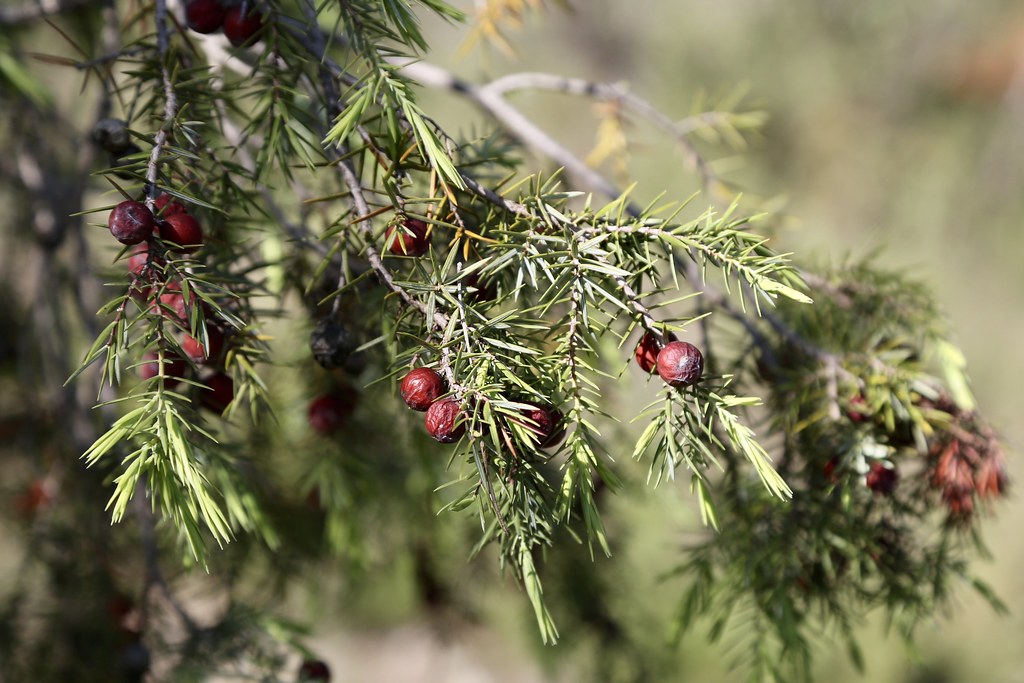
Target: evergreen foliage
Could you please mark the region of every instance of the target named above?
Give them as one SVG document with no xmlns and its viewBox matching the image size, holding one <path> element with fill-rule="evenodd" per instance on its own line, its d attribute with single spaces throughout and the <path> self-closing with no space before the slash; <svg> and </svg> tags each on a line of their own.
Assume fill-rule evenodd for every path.
<svg viewBox="0 0 1024 683">
<path fill-rule="evenodd" d="M 411 556 L 424 604 L 472 617 L 452 556 L 469 557 L 484 581 L 500 581 L 495 566 L 520 585 L 544 644 L 593 633 L 614 677 L 652 681 L 658 667 L 610 601 L 616 532 L 609 531 L 607 500 L 683 479 L 707 528 L 697 544 L 679 551 L 678 568 L 662 590 L 678 597 L 677 633 L 707 627 L 710 641 L 740 639 L 739 660 L 756 680 L 806 680 L 817 634 L 841 637 L 859 662 L 853 628 L 870 610 L 881 609 L 904 634 L 941 608 L 964 580 L 1000 604 L 970 572 L 968 561 L 982 550 L 977 517 L 1007 486 L 999 440 L 974 407 L 963 363 L 927 290 L 864 262 L 818 273 L 773 250 L 770 222 L 712 172 L 704 150 L 739 146 L 764 120 L 734 96 L 678 122 L 622 88 L 533 73 L 474 86 L 419 60 L 430 51 L 419 16 L 467 21 L 462 11 L 440 0 L 342 0 L 336 3 L 257 2 L 264 23 L 255 42 L 241 48 L 186 28 L 181 7 L 155 2 L 67 2 L 63 19 L 5 17 L 0 35 L 20 59 L 0 59 L 5 138 L 28 135 L 43 149 L 75 148 L 67 112 L 31 70 L 21 24 L 45 21 L 77 56 L 30 55 L 65 67 L 99 104 L 89 123 L 93 136 L 77 163 L 57 159 L 50 173 L 86 170 L 51 208 L 63 233 L 48 240 L 36 219 L 37 238 L 52 268 L 62 240 L 79 244 L 83 282 L 102 258 L 90 252 L 111 208 L 124 199 L 143 201 L 161 220 L 174 200 L 203 225 L 202 247 L 189 250 L 158 234 L 99 268 L 108 286 L 93 318 L 93 290 L 65 281 L 57 295 L 82 318 L 39 362 L 65 374 L 64 415 L 51 424 L 67 436 L 52 476 L 65 503 L 27 502 L 28 567 L 43 568 L 42 585 L 21 585 L 0 604 L 0 660 L 5 680 L 139 680 L 149 666 L 164 680 L 199 681 L 220 673 L 257 681 L 292 680 L 304 630 L 275 614 L 275 599 L 314 562 L 333 561 L 355 586 L 371 584 L 380 558 Z M 675 140 L 707 190 L 690 198 L 650 197 L 649 187 L 619 190 L 514 110 L 503 95 L 521 88 L 564 91 L 628 110 Z M 663 342 L 670 333 L 699 347 L 706 361 L 700 382 L 681 388 L 663 386 L 649 405 L 618 414 L 608 404 L 644 333 Z M 433 367 L 444 380 L 465 432 L 453 446 L 434 444 L 397 396 L 399 381 L 414 367 Z M 482 134 L 450 131 L 416 101 L 425 86 L 466 98 L 493 115 L 497 125 Z M 322 392 L 338 403 L 324 434 L 296 443 L 293 400 Z M 187 579 L 208 574 L 229 603 L 212 621 L 191 615 Z M 469 35 L 503 41 L 501 27 L 535 3 L 489 2 Z M 623 153 L 622 128 L 609 113 L 594 161 Z M 519 156 L 526 146 L 549 156 L 561 170 L 531 169 Z M 314 354 L 287 357 L 289 340 L 311 332 Z M 69 581 L 81 590 L 59 616 L 45 596 L 64 595 Z M 113 628 L 88 629 L 110 602 Z M 46 196 L 21 174 L 17 194 Z M 79 387 L 98 395 L 93 407 L 82 404 Z M 627 445 L 616 422 L 636 426 Z"/>
</svg>

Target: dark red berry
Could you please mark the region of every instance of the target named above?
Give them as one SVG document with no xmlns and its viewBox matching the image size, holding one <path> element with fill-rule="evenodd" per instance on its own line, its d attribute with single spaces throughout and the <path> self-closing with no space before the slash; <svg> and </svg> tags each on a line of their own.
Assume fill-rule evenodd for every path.
<svg viewBox="0 0 1024 683">
<path fill-rule="evenodd" d="M 354 410 L 357 397 L 356 392 L 348 387 L 342 387 L 328 394 L 322 395 L 314 399 L 308 407 L 308 419 L 314 430 L 321 434 L 329 434 L 341 428 Z"/>
<path fill-rule="evenodd" d="M 185 335 L 182 342 L 182 348 L 186 355 L 195 363 L 201 364 L 218 357 L 223 349 L 224 333 L 222 329 L 214 325 L 208 324 L 206 329 L 209 348 L 207 349 L 201 341 L 189 335 Z"/>
<path fill-rule="evenodd" d="M 867 419 L 867 415 L 860 411 L 865 408 L 867 404 L 863 394 L 855 394 L 849 401 L 846 411 L 848 418 L 855 423 L 862 423 Z"/>
<path fill-rule="evenodd" d="M 533 423 L 525 423 L 526 428 L 536 435 L 536 439 L 540 448 L 548 448 L 557 444 L 564 437 L 566 430 L 564 423 L 564 417 L 560 410 L 550 407 L 535 407 L 522 413 Z"/>
<path fill-rule="evenodd" d="M 425 421 L 427 430 L 431 437 L 441 443 L 452 443 L 458 440 L 465 432 L 465 422 L 459 402 L 455 399 L 451 398 L 433 402 L 426 412 Z"/>
<path fill-rule="evenodd" d="M 206 378 L 203 382 L 207 388 L 200 392 L 200 401 L 203 406 L 216 413 L 222 414 L 234 398 L 234 384 L 231 377 L 223 373 L 217 373 Z"/>
<path fill-rule="evenodd" d="M 163 368 L 165 386 L 169 388 L 177 384 L 179 379 L 185 376 L 189 365 L 179 357 L 165 354 Z M 143 358 L 144 362 L 138 368 L 140 376 L 143 380 L 148 380 L 160 375 L 159 353 L 155 352 L 146 352 Z"/>
<path fill-rule="evenodd" d="M 143 300 L 149 299 L 151 291 L 149 284 L 153 279 L 152 269 L 162 266 L 163 260 L 158 257 L 150 255 L 148 241 L 135 246 L 128 259 L 128 271 L 133 277 L 133 286 L 131 292 L 132 297 Z M 147 265 L 151 269 L 147 274 Z"/>
<path fill-rule="evenodd" d="M 899 477 L 898 472 L 894 467 L 888 467 L 881 462 L 876 460 L 871 465 L 865 480 L 868 487 L 875 493 L 885 495 L 891 495 L 894 491 L 898 482 Z"/>
<path fill-rule="evenodd" d="M 147 243 L 143 243 L 136 246 L 131 252 L 128 262 L 128 269 L 131 274 L 140 277 L 149 262 L 149 248 Z"/>
<path fill-rule="evenodd" d="M 822 469 L 822 473 L 827 480 L 832 483 L 837 483 L 839 479 L 836 473 L 839 465 L 839 458 L 836 456 L 832 456 L 825 464 Z"/>
<path fill-rule="evenodd" d="M 355 409 L 355 401 L 358 396 L 350 387 L 342 386 L 331 392 L 312 399 L 309 404 L 309 425 L 321 434 L 328 434 L 339 429 L 345 422 Z"/>
<path fill-rule="evenodd" d="M 671 386 L 678 387 L 684 387 L 694 384 L 700 379 L 703 372 L 703 357 L 699 349 L 687 342 L 674 341 L 665 345 L 657 356 L 657 370 L 662 379 Z"/>
<path fill-rule="evenodd" d="M 300 666 L 298 679 L 299 683 L 329 683 L 331 676 L 329 668 L 325 662 L 318 660 L 306 660 Z"/>
<path fill-rule="evenodd" d="M 188 253 L 197 250 L 203 243 L 203 233 L 200 224 L 194 217 L 187 213 L 173 213 L 164 217 L 157 227 L 159 236 L 164 240 L 182 248 L 176 250 Z"/>
<path fill-rule="evenodd" d="M 431 405 L 442 395 L 446 392 L 446 385 L 442 377 L 434 370 L 424 367 L 419 367 L 408 373 L 403 379 L 400 386 L 400 392 L 403 400 L 409 408 L 420 412 L 427 411 Z"/>
<path fill-rule="evenodd" d="M 181 213 L 187 213 L 186 207 L 178 201 L 174 201 L 169 194 L 162 194 L 154 200 L 154 205 L 157 215 L 164 217 L 174 214 Z"/>
<path fill-rule="evenodd" d="M 216 0 L 190 0 L 185 6 L 186 22 L 188 28 L 199 33 L 207 34 L 215 32 L 221 28 L 223 21 L 225 10 L 222 4 Z"/>
<path fill-rule="evenodd" d="M 638 343 L 635 350 L 635 358 L 636 362 L 643 371 L 652 375 L 656 370 L 657 357 L 664 345 L 652 332 L 646 332 L 641 338 Z M 669 342 L 676 341 L 676 336 L 671 333 L 666 333 L 663 338 Z"/>
<path fill-rule="evenodd" d="M 471 300 L 476 303 L 487 303 L 497 299 L 497 289 L 493 281 L 482 279 L 478 273 L 474 272 L 464 278 L 463 285 L 467 288 L 474 288 L 475 292 L 470 293 Z"/>
<path fill-rule="evenodd" d="M 246 1 L 241 4 L 228 9 L 225 13 L 223 19 L 223 27 L 224 33 L 234 47 L 243 46 L 262 28 L 262 15 Z"/>
<path fill-rule="evenodd" d="M 420 256 L 426 253 L 429 249 L 429 225 L 420 219 L 407 218 L 402 225 L 401 229 L 394 225 L 388 227 L 385 237 L 385 243 L 390 245 L 390 252 L 395 255 Z"/>
<path fill-rule="evenodd" d="M 156 300 L 151 303 L 150 308 L 151 312 L 161 315 L 175 322 L 186 329 L 189 327 L 190 308 L 195 305 L 196 299 L 195 294 L 191 292 L 188 306 L 181 291 L 181 285 L 175 281 L 166 285 Z"/>
<path fill-rule="evenodd" d="M 154 217 L 146 205 L 135 201 L 127 200 L 117 205 L 111 212 L 108 218 L 108 227 L 115 238 L 122 243 L 128 245 L 138 244 L 148 239 L 153 232 L 155 225 Z"/>
<path fill-rule="evenodd" d="M 52 503 L 56 493 L 56 488 L 52 479 L 43 479 L 34 481 L 20 494 L 13 501 L 14 508 L 22 515 L 31 516 L 48 508 Z"/>
</svg>

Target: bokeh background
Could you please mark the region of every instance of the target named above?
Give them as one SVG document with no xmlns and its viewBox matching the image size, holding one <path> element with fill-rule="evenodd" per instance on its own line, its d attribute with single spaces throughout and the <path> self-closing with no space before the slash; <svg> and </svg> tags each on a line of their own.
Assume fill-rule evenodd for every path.
<svg viewBox="0 0 1024 683">
<path fill-rule="evenodd" d="M 812 267 L 867 257 L 926 282 L 942 305 L 967 359 L 981 409 L 1003 434 L 1013 479 L 1023 479 L 1024 426 L 1019 419 L 1024 357 L 1016 348 L 1024 332 L 1024 5 L 996 0 L 575 0 L 570 9 L 555 1 L 530 7 L 504 34 L 515 55 L 481 45 L 462 55 L 466 29 L 434 21 L 425 23 L 433 61 L 478 84 L 513 71 L 541 71 L 625 84 L 675 119 L 740 88 L 746 91 L 745 106 L 767 113 L 767 123 L 744 150 L 705 146 L 717 172 L 743 190 L 751 206 L 769 206 L 778 245 Z M 514 589 L 473 594 L 489 626 L 448 628 L 418 611 L 408 562 L 381 569 L 375 590 L 341 604 L 322 598 L 332 590 L 330 577 L 310 577 L 316 591 L 298 591 L 281 607 L 295 615 L 315 615 L 310 645 L 334 666 L 337 680 L 424 683 L 599 681 L 590 645 L 569 639 L 557 649 L 539 646 L 523 599 Z M 815 680 L 938 683 L 1024 681 L 1024 543 L 1017 532 L 1024 515 L 1021 499 L 1012 494 L 985 526 L 992 557 L 975 566 L 1010 607 L 1010 616 L 999 616 L 965 586 L 960 603 L 919 630 L 915 648 L 908 647 L 877 618 L 866 619 L 861 632 L 869 671 L 860 676 L 826 638 L 818 646 Z M 662 488 L 638 503 L 622 504 L 615 572 L 633 587 L 632 630 L 650 629 L 649 652 L 683 680 L 741 681 L 744 671 L 730 671 L 726 646 L 707 646 L 699 628 L 674 651 L 661 646 L 681 584 L 658 581 L 698 523 L 679 494 Z M 667 139 L 637 120 L 629 126 L 629 174 L 639 182 L 637 197 L 688 196 L 700 186 Z M 552 93 L 518 93 L 511 101 L 582 157 L 593 149 L 601 111 L 590 102 Z M 448 129 L 467 131 L 487 124 L 475 107 L 451 93 L 422 93 L 423 106 Z M 0 586 L 16 567 L 17 536 L 0 536 Z M 631 407 L 644 389 L 640 383 L 614 400 Z M 461 2 L 468 11 L 489 4 Z"/>
</svg>

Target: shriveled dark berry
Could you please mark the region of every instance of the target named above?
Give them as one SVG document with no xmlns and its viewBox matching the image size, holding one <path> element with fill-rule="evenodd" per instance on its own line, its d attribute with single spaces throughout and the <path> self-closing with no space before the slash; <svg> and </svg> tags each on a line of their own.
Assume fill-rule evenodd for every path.
<svg viewBox="0 0 1024 683">
<path fill-rule="evenodd" d="M 161 239 L 179 246 L 174 250 L 186 253 L 193 252 L 203 244 L 203 232 L 199 223 L 191 214 L 180 212 L 164 216 L 162 220 L 157 224 L 157 230 Z"/>
<path fill-rule="evenodd" d="M 354 410 L 357 397 L 356 392 L 346 386 L 335 390 L 328 394 L 321 395 L 312 400 L 308 408 L 308 420 L 313 429 L 321 434 L 329 434 L 341 428 Z"/>
<path fill-rule="evenodd" d="M 103 149 L 113 155 L 122 154 L 129 150 L 132 144 L 126 121 L 116 118 L 106 118 L 98 121 L 92 129 L 92 140 Z"/>
<path fill-rule="evenodd" d="M 662 379 L 671 386 L 678 387 L 684 387 L 694 384 L 701 378 L 703 371 L 703 357 L 699 349 L 688 342 L 674 341 L 667 344 L 662 348 L 657 357 L 657 370 Z"/>
<path fill-rule="evenodd" d="M 225 10 L 224 6 L 217 0 L 191 0 L 185 5 L 186 23 L 191 30 L 204 34 L 214 33 L 222 27 Z"/>
<path fill-rule="evenodd" d="M 565 435 L 566 429 L 562 412 L 555 408 L 542 406 L 526 410 L 523 414 L 533 423 L 524 423 L 527 429 L 534 433 L 539 447 L 548 448 L 558 444 Z"/>
<path fill-rule="evenodd" d="M 464 416 L 459 403 L 456 399 L 450 398 L 436 401 L 429 406 L 425 418 L 425 425 L 430 436 L 441 443 L 452 443 L 458 440 L 465 432 L 465 423 Z"/>
<path fill-rule="evenodd" d="M 638 343 L 635 350 L 635 358 L 636 362 L 643 371 L 652 375 L 656 370 L 657 357 L 664 345 L 655 335 L 650 332 L 646 332 L 641 338 Z M 676 341 L 677 337 L 671 333 L 667 333 L 663 335 L 665 343 Z"/>
<path fill-rule="evenodd" d="M 248 2 L 229 8 L 225 13 L 223 19 L 223 32 L 233 46 L 241 46 L 249 42 L 262 27 L 263 22 L 261 13 L 254 8 Z"/>
<path fill-rule="evenodd" d="M 150 238 L 155 226 L 155 221 L 153 215 L 144 203 L 128 200 L 120 203 L 112 210 L 108 218 L 108 227 L 113 236 L 120 242 L 127 245 L 138 244 Z"/>
<path fill-rule="evenodd" d="M 871 490 L 877 494 L 886 495 L 891 495 L 894 491 L 898 482 L 899 476 L 898 472 L 895 467 L 888 467 L 880 461 L 873 461 L 865 478 L 866 484 Z"/>
<path fill-rule="evenodd" d="M 331 676 L 330 670 L 328 666 L 325 662 L 318 660 L 305 660 L 300 667 L 298 677 L 298 683 L 329 683 Z"/>
<path fill-rule="evenodd" d="M 310 336 L 310 348 L 317 363 L 326 369 L 333 369 L 346 365 L 358 345 L 356 338 L 345 325 L 332 318 L 323 318 L 317 322 Z"/>
<path fill-rule="evenodd" d="M 400 386 L 400 392 L 403 400 L 409 408 L 420 412 L 427 411 L 431 405 L 442 395 L 446 392 L 446 383 L 440 375 L 432 369 L 424 367 L 419 367 L 408 373 L 403 379 Z"/>
<path fill-rule="evenodd" d="M 385 236 L 385 243 L 390 245 L 389 249 L 392 254 L 418 257 L 428 252 L 430 243 L 429 234 L 429 225 L 420 219 L 408 218 L 403 223 L 401 229 L 395 225 L 388 226 Z"/>
</svg>

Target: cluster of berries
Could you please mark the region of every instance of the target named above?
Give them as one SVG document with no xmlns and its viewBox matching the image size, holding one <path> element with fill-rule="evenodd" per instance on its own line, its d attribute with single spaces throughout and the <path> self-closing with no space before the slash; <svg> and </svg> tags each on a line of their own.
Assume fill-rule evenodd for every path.
<svg viewBox="0 0 1024 683">
<path fill-rule="evenodd" d="M 693 345 L 687 342 L 678 341 L 673 333 L 664 334 L 665 344 L 653 332 L 647 332 L 641 338 L 635 350 L 635 359 L 640 368 L 647 373 L 652 374 L 656 371 L 665 382 L 674 387 L 685 387 L 697 383 L 703 374 L 704 360 L 701 351 Z"/>
<path fill-rule="evenodd" d="M 941 396 L 936 400 L 920 398 L 914 402 L 923 410 L 946 414 L 942 421 L 950 420 L 954 428 L 937 430 L 929 440 L 926 471 L 929 486 L 939 492 L 952 520 L 963 522 L 971 519 L 977 500 L 998 497 L 1004 494 L 1008 485 L 1004 456 L 996 438 L 987 427 L 976 423 L 973 413 L 960 409 L 948 396 Z M 875 495 L 890 496 L 894 493 L 900 480 L 900 472 L 896 464 L 890 460 L 873 460 L 864 476 L 864 483 Z M 853 424 L 870 424 L 874 417 L 863 395 L 858 393 L 849 399 L 844 413 Z M 838 483 L 839 458 L 835 455 L 825 463 L 823 469 L 826 479 L 833 483 Z"/>
<path fill-rule="evenodd" d="M 442 443 L 454 443 L 465 433 L 465 420 L 458 400 L 451 397 L 439 400 L 447 391 L 446 383 L 435 370 L 425 367 L 418 367 L 409 372 L 403 379 L 400 386 L 400 392 L 403 400 L 408 407 L 414 410 L 426 413 L 425 422 L 427 430 L 431 437 Z"/>
<path fill-rule="evenodd" d="M 202 226 L 182 205 L 165 194 L 153 200 L 154 213 L 145 203 L 131 200 L 120 202 L 108 216 L 108 229 L 120 243 L 135 246 L 128 260 L 129 272 L 133 279 L 132 296 L 148 303 L 149 310 L 168 319 L 183 332 L 180 343 L 184 358 L 169 350 L 164 352 L 163 370 L 166 386 L 172 387 L 195 366 L 210 365 L 215 370 L 201 381 L 209 389 L 201 394 L 201 405 L 221 414 L 234 398 L 234 383 L 219 365 L 226 343 L 226 334 L 223 328 L 210 322 L 214 314 L 204 306 L 205 336 L 201 332 L 198 339 L 190 333 L 190 310 L 199 303 L 193 291 L 186 301 L 179 282 L 165 282 L 163 251 L 190 254 L 202 247 L 204 238 Z M 151 350 L 144 357 L 138 371 L 144 381 L 160 375 L 160 353 Z M 152 237 L 160 238 L 160 249 L 154 248 Z"/>
<path fill-rule="evenodd" d="M 263 25 L 263 18 L 260 12 L 246 0 L 240 4 L 227 6 L 216 0 L 190 0 L 185 6 L 186 23 L 188 28 L 198 33 L 207 34 L 222 30 L 232 45 L 238 47 L 250 42 Z"/>
<path fill-rule="evenodd" d="M 431 437 L 441 443 L 454 443 L 465 433 L 466 417 L 458 400 L 453 397 L 442 398 L 447 392 L 447 386 L 443 378 L 435 370 L 425 367 L 418 367 L 409 372 L 401 381 L 400 392 L 402 399 L 409 408 L 425 413 L 425 426 Z M 524 420 L 521 424 L 534 435 L 538 448 L 548 448 L 557 445 L 565 434 L 564 416 L 556 407 L 534 405 L 523 411 Z"/>
<path fill-rule="evenodd" d="M 127 245 L 138 245 L 145 242 L 154 235 L 173 245 L 175 252 L 192 253 L 203 245 L 203 233 L 200 225 L 194 217 L 190 215 L 182 204 L 171 200 L 168 195 L 162 195 L 154 201 L 155 214 L 142 202 L 127 200 L 120 203 L 112 210 L 108 218 L 108 227 L 112 235 L 121 243 Z"/>
<path fill-rule="evenodd" d="M 872 460 L 864 477 L 864 483 L 873 493 L 884 496 L 889 496 L 894 493 L 900 478 L 899 471 L 894 463 L 889 460 Z M 833 456 L 822 466 L 822 472 L 826 480 L 831 484 L 839 484 L 841 480 L 839 472 L 840 468 L 840 456 Z"/>
</svg>

